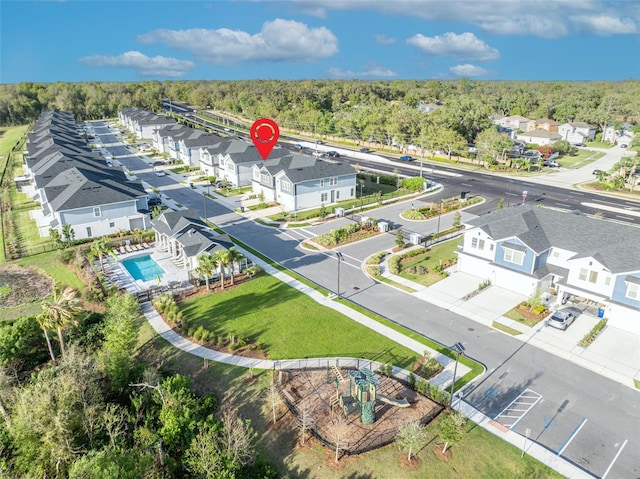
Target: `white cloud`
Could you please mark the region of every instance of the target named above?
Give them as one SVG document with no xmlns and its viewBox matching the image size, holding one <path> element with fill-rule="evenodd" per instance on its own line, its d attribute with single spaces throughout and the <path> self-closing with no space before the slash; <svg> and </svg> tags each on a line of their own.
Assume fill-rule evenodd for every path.
<svg viewBox="0 0 640 479">
<path fill-rule="evenodd" d="M 636 2 L 621 0 L 484 0 L 455 1 L 441 0 L 397 0 L 391 1 L 369 0 L 334 0 L 330 2 L 323 0 L 296 0 L 296 4 L 303 3 L 306 8 L 319 7 L 336 10 L 374 10 L 414 18 L 421 18 L 435 22 L 446 22 L 469 23 L 477 26 L 490 33 L 501 35 L 532 35 L 545 38 L 558 38 L 572 33 L 584 31 L 584 21 L 580 16 L 593 17 L 607 17 L 617 20 L 624 27 L 620 29 L 609 29 L 605 26 L 592 28 L 596 34 L 625 34 L 637 32 L 640 21 L 640 13 Z"/>
<path fill-rule="evenodd" d="M 394 44 L 396 41 L 396 39 L 382 34 L 376 34 L 374 37 L 376 42 L 379 44 L 387 45 L 388 44 Z"/>
<path fill-rule="evenodd" d="M 80 63 L 96 67 L 105 67 L 130 68 L 134 70 L 141 76 L 159 76 L 178 77 L 182 76 L 195 67 L 193 62 L 186 60 L 179 60 L 174 58 L 161 56 L 149 57 L 138 51 L 129 51 L 116 56 L 100 55 L 87 56 L 80 59 Z"/>
<path fill-rule="evenodd" d="M 630 18 L 619 18 L 607 15 L 580 15 L 571 17 L 571 20 L 578 25 L 582 26 L 584 30 L 589 31 L 598 35 L 607 36 L 618 34 L 631 34 L 638 33 L 638 25 Z"/>
<path fill-rule="evenodd" d="M 391 78 L 396 76 L 396 73 L 377 64 L 367 64 L 363 70 L 364 71 L 357 72 L 349 70 L 345 70 L 337 67 L 329 69 L 327 73 L 331 78 L 340 79 L 367 78 Z"/>
<path fill-rule="evenodd" d="M 475 77 L 492 75 L 494 72 L 490 70 L 477 66 L 470 64 L 460 64 L 462 65 L 457 65 L 450 68 L 449 71 L 452 75 L 459 77 Z"/>
<path fill-rule="evenodd" d="M 334 55 L 338 52 L 338 41 L 334 34 L 326 27 L 310 28 L 305 24 L 289 20 L 277 19 L 263 24 L 262 31 L 253 35 L 241 30 L 219 29 L 215 30 L 199 29 L 177 30 L 159 29 L 138 36 L 138 41 L 145 43 L 158 43 L 179 49 L 187 50 L 203 61 L 213 64 L 227 64 L 251 61 L 294 62 L 311 62 Z"/>
<path fill-rule="evenodd" d="M 424 54 L 429 56 L 450 57 L 482 61 L 489 61 L 496 60 L 500 55 L 498 50 L 489 46 L 484 42 L 476 37 L 473 33 L 467 32 L 458 35 L 449 31 L 441 36 L 429 37 L 419 34 L 407 39 L 407 43 L 416 47 Z"/>
</svg>

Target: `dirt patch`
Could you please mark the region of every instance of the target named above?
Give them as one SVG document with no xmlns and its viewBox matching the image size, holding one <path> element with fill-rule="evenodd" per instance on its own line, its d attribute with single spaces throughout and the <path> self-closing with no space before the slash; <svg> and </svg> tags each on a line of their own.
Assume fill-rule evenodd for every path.
<svg viewBox="0 0 640 479">
<path fill-rule="evenodd" d="M 447 449 L 447 450 L 444 454 L 443 452 L 443 448 L 442 446 L 438 446 L 433 450 L 434 454 L 439 460 L 443 462 L 448 463 L 452 456 L 452 452 L 451 449 Z"/>
<path fill-rule="evenodd" d="M 418 457 L 412 456 L 411 460 L 408 459 L 407 454 L 401 453 L 398 458 L 399 464 L 401 469 L 406 470 L 415 470 L 420 466 L 421 462 Z"/>
<path fill-rule="evenodd" d="M 36 300 L 42 299 L 50 295 L 53 289 L 53 282 L 51 278 L 34 269 L 13 265 L 8 265 L 0 268 L 0 308 L 11 308 Z"/>
<path fill-rule="evenodd" d="M 393 442 L 400 427 L 414 421 L 427 423 L 441 411 L 442 407 L 418 393 L 399 381 L 376 374 L 376 378 L 381 382 L 376 386 L 375 419 L 374 424 L 364 424 L 360 421 L 358 404 L 352 401 L 352 393 L 357 394 L 355 383 L 351 382 L 346 368 L 339 369 L 343 379 L 336 384 L 336 378 L 331 370 L 328 375 L 327 370 L 297 370 L 283 371 L 280 390 L 282 399 L 298 418 L 301 411 L 307 410 L 312 420 L 314 435 L 326 444 L 332 444 L 332 435 L 331 424 L 337 414 L 345 415 L 339 400 L 341 395 L 345 404 L 349 403 L 353 405 L 348 415 L 346 435 L 343 440 L 344 453 L 340 462 L 350 455 L 359 454 L 385 446 Z M 387 403 L 392 399 L 407 399 L 409 407 L 397 407 Z M 334 456 L 328 453 L 327 466 L 334 462 Z M 327 451 L 332 449 L 327 445 Z"/>
</svg>

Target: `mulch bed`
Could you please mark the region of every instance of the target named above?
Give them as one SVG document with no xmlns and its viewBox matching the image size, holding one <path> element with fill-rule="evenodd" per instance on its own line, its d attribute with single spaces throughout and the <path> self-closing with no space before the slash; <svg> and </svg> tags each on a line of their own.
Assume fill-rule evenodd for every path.
<svg viewBox="0 0 640 479">
<path fill-rule="evenodd" d="M 534 311 L 530 311 L 530 306 L 525 303 L 521 303 L 514 309 L 521 315 L 528 319 L 536 322 L 540 321 L 546 317 L 548 313 L 548 311 L 543 312 L 542 314 L 538 314 Z"/>
</svg>

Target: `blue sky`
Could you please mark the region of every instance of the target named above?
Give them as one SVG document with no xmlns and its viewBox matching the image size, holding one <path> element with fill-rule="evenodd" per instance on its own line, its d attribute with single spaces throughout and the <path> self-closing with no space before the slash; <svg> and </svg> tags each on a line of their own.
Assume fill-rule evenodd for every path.
<svg viewBox="0 0 640 479">
<path fill-rule="evenodd" d="M 2 1 L 0 7 L 0 83 L 72 81 L 136 81 L 154 79 L 332 79 L 453 79 L 461 77 L 492 80 L 619 80 L 640 77 L 640 2 L 636 0 L 382 0 L 206 1 Z"/>
</svg>

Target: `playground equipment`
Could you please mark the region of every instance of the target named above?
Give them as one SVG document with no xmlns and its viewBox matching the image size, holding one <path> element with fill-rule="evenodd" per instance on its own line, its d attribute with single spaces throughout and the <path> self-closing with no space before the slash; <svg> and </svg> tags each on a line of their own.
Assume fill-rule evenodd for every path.
<svg viewBox="0 0 640 479">
<path fill-rule="evenodd" d="M 332 376 L 336 386 L 336 395 L 331 402 L 331 410 L 338 406 L 348 420 L 349 414 L 358 412 L 362 424 L 372 424 L 376 421 L 375 412 L 376 399 L 392 406 L 404 408 L 411 406 L 406 398 L 396 399 L 377 393 L 377 388 L 380 382 L 369 368 L 363 368 L 348 371 L 349 379 L 348 393 L 340 386 L 347 381 L 338 368 L 337 364 L 329 366 L 327 362 L 327 382 L 331 382 Z"/>
</svg>

